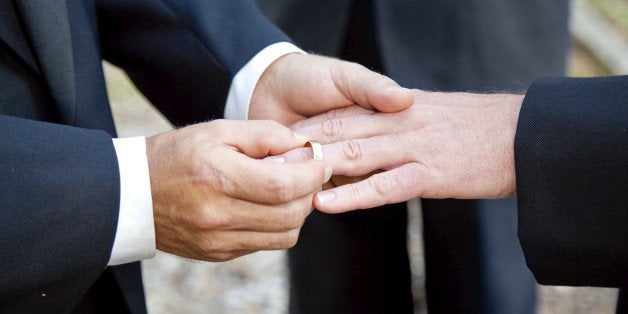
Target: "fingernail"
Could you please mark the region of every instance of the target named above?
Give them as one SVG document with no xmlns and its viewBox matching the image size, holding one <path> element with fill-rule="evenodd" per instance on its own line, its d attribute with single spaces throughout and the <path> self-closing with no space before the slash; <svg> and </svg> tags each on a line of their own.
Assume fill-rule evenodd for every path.
<svg viewBox="0 0 628 314">
<path fill-rule="evenodd" d="M 280 156 L 271 156 L 264 159 L 278 163 L 286 163 L 286 159 L 284 157 Z"/>
<path fill-rule="evenodd" d="M 324 203 L 332 201 L 336 197 L 335 193 L 327 191 L 322 191 L 324 192 L 319 192 L 315 195 L 318 199 L 319 203 Z"/>
<path fill-rule="evenodd" d="M 300 133 L 294 132 L 293 131 L 293 136 L 298 140 L 303 141 L 307 141 L 308 139 L 309 138 L 305 135 Z"/>
<path fill-rule="evenodd" d="M 327 166 L 325 169 L 325 173 L 324 182 L 328 182 L 332 176 L 333 170 L 331 166 Z"/>
</svg>

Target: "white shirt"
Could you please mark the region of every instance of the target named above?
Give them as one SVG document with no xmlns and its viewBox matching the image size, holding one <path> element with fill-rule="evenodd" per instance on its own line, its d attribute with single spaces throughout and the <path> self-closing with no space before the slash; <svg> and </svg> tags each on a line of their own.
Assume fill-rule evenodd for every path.
<svg viewBox="0 0 628 314">
<path fill-rule="evenodd" d="M 118 224 L 110 259 L 107 265 L 112 266 L 154 257 L 156 250 L 156 244 L 151 193 L 145 142 L 145 137 L 134 137 L 132 138 L 117 138 L 113 140 L 118 160 L 120 175 L 120 206 Z M 259 52 L 237 73 L 232 81 L 228 95 L 224 115 L 226 119 L 233 119 L 246 120 L 252 95 L 258 80 L 269 65 L 279 58 L 289 53 L 306 53 L 292 44 L 285 42 L 281 42 L 270 45 Z"/>
</svg>

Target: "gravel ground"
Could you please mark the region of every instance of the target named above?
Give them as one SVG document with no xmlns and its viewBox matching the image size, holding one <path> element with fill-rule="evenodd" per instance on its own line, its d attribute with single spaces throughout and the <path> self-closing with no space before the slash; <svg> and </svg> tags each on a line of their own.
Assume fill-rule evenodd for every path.
<svg viewBox="0 0 628 314">
<path fill-rule="evenodd" d="M 153 314 L 170 313 L 214 313 L 237 314 L 243 313 L 278 314 L 287 313 L 288 289 L 286 262 L 286 256 L 284 251 L 260 252 L 222 263 L 208 263 L 186 260 L 159 252 L 155 258 L 143 261 L 144 281 L 149 313 Z M 139 95 L 122 72 L 106 64 L 105 70 L 114 116 L 120 137 L 143 135 L 147 136 L 172 129 L 171 125 L 150 106 L 143 97 Z M 612 289 L 539 286 L 538 294 L 539 298 L 538 313 L 542 314 L 557 313 L 581 314 L 588 313 L 614 313 L 617 291 Z M 409 210 L 412 229 L 408 230 L 410 251 L 412 256 L 413 288 L 415 295 L 416 313 L 426 313 L 423 285 L 424 280 L 419 214 L 418 202 L 413 204 Z"/>
</svg>

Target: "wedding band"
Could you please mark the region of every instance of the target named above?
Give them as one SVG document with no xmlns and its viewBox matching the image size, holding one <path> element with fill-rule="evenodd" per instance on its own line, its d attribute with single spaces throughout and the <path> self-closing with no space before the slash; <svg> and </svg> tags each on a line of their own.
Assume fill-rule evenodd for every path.
<svg viewBox="0 0 628 314">
<path fill-rule="evenodd" d="M 313 158 L 316 160 L 323 160 L 323 156 L 322 147 L 320 143 L 315 141 L 308 141 L 305 145 L 305 147 L 311 147 L 313 152 Z"/>
</svg>

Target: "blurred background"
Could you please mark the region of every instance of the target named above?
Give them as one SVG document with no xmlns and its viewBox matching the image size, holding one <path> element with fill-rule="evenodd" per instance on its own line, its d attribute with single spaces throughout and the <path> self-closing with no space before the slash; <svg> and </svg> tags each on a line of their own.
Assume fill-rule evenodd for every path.
<svg viewBox="0 0 628 314">
<path fill-rule="evenodd" d="M 164 313 L 269 313 L 276 314 L 287 313 L 288 287 L 285 251 L 260 252 L 223 263 L 205 263 L 183 259 L 159 252 L 155 258 L 142 262 L 144 281 L 149 313 L 153 314 Z M 571 55 L 569 61 L 569 76 L 583 77 L 628 74 L 628 0 L 573 0 L 572 5 L 571 30 L 573 35 Z M 148 136 L 173 129 L 172 125 L 160 115 L 129 81 L 125 74 L 109 64 L 105 63 L 105 73 L 115 121 L 120 138 L 141 135 Z M 614 313 L 617 290 L 603 288 L 539 286 L 537 291 L 538 299 L 538 313 Z M 411 201 L 408 208 L 410 218 L 408 234 L 413 276 L 413 285 L 415 297 L 415 313 L 426 313 L 423 286 L 424 281 L 419 201 Z"/>
</svg>

